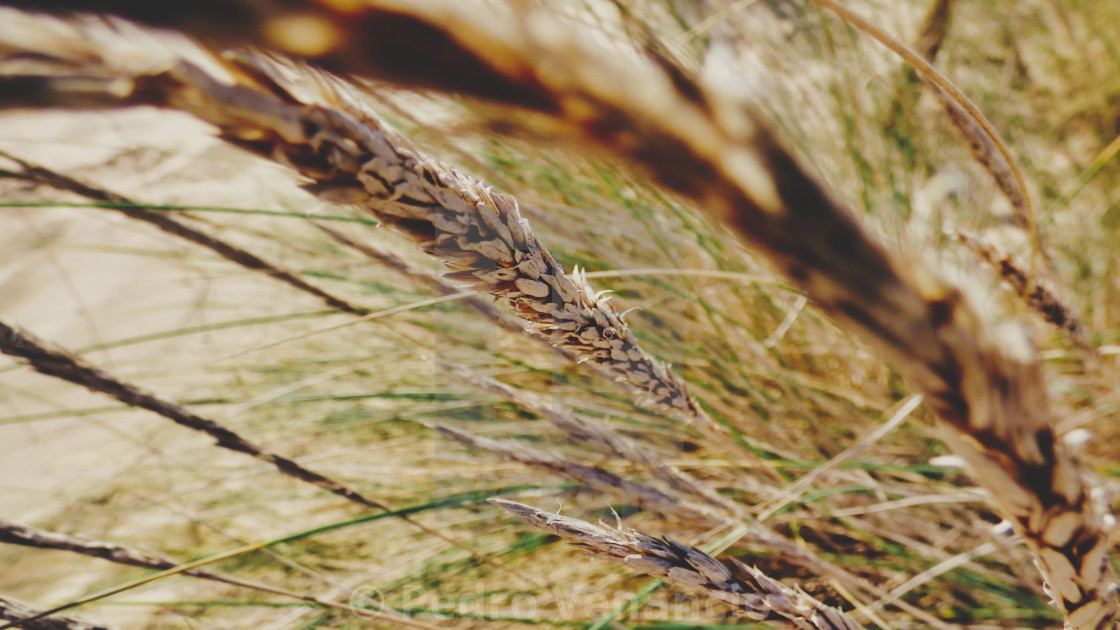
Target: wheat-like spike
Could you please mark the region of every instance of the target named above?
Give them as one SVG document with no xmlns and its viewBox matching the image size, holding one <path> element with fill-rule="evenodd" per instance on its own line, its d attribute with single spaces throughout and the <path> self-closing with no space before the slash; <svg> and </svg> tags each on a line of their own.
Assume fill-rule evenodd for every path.
<svg viewBox="0 0 1120 630">
<path fill-rule="evenodd" d="M 575 479 L 606 494 L 620 494 L 643 502 L 643 507 L 656 511 L 668 507 L 693 516 L 710 519 L 710 510 L 707 506 L 666 496 L 661 491 L 643 484 L 625 481 L 607 471 L 570 462 L 527 448 L 523 445 L 476 436 L 446 425 L 433 424 L 433 428 L 450 438 L 468 446 L 484 450 L 530 466 Z M 752 545 L 765 548 L 792 563 L 834 578 L 843 583 L 858 587 L 881 599 L 884 604 L 894 605 L 921 619 L 931 627 L 948 630 L 949 626 L 891 594 L 852 575 L 761 527 L 755 527 L 746 535 Z"/>
<path fill-rule="evenodd" d="M 0 41 L 15 42 L 61 64 L 78 60 L 88 74 L 122 72 L 113 88 L 120 104 L 149 103 L 184 110 L 217 126 L 223 139 L 292 168 L 312 181 L 303 187 L 325 201 L 359 206 L 413 241 L 452 270 L 444 276 L 507 303 L 533 332 L 629 385 L 660 409 L 670 411 L 708 431 L 718 433 L 715 423 L 702 412 L 679 379 L 667 366 L 644 351 L 612 305 L 577 274 L 567 275 L 520 215 L 517 200 L 450 166 L 426 157 L 361 104 L 344 83 L 312 69 L 245 54 L 229 61 L 242 80 L 237 86 L 221 82 L 229 77 L 212 74 L 165 51 L 164 65 L 175 63 L 172 69 L 156 74 L 135 74 L 137 68 L 120 67 L 119 60 L 97 57 L 113 34 L 90 28 L 71 28 L 64 58 L 52 36 L 36 41 L 0 30 Z M 11 11 L 5 16 L 16 30 L 27 15 Z M 139 69 L 151 70 L 153 62 L 147 58 Z M 73 25 L 58 21 L 52 25 L 61 30 Z"/>
<path fill-rule="evenodd" d="M 676 505 L 678 510 L 712 521 L 716 516 L 709 506 L 669 496 L 665 501 L 661 491 L 643 484 L 621 480 L 611 473 L 560 459 L 518 443 L 494 440 L 474 435 L 446 425 L 433 424 L 432 428 L 465 445 L 481 449 L 512 460 L 573 479 L 610 495 L 618 494 L 642 501 L 645 507 L 658 511 L 665 505 Z M 747 540 L 753 545 L 763 548 L 811 571 L 833 577 L 842 583 L 865 590 L 886 604 L 894 605 L 921 619 L 931 627 L 947 629 L 948 625 L 875 586 L 806 551 L 757 522 L 752 522 L 747 534 Z M 737 516 L 741 520 L 751 521 L 740 509 Z M 509 387 L 492 379 L 485 379 L 504 387 Z M 590 427 L 591 435 L 596 435 L 598 430 Z M 588 426 L 580 422 L 574 429 Z M 572 421 L 560 418 L 560 424 Z M 671 488 L 677 484 L 667 482 Z"/>
<path fill-rule="evenodd" d="M 179 564 L 172 559 L 157 553 L 132 548 L 116 543 L 88 539 L 84 537 L 51 532 L 0 519 L 0 543 L 4 543 L 34 548 L 67 551 L 123 565 L 161 570 L 176 568 Z M 281 594 L 307 600 L 309 596 L 303 596 L 252 581 L 226 576 L 201 568 L 183 570 L 183 574 L 237 586 Z"/>
<path fill-rule="evenodd" d="M 571 420 L 558 420 L 552 413 L 553 407 L 543 403 L 538 396 L 524 390 L 517 390 L 492 379 L 484 378 L 470 370 L 441 360 L 436 360 L 441 367 L 470 380 L 475 380 L 489 391 L 510 399 L 547 418 L 559 427 L 582 439 L 590 439 L 592 430 L 600 444 L 608 446 L 618 455 L 634 461 L 639 460 L 625 453 L 624 443 L 632 444 L 605 427 L 588 427 L 588 422 L 566 414 Z M 442 276 L 438 276 L 417 268 L 395 255 L 377 248 L 368 243 L 358 241 L 320 221 L 311 219 L 311 223 L 333 240 L 362 254 L 444 295 L 459 293 L 458 289 Z M 524 333 L 525 327 L 522 320 L 497 307 L 493 303 L 482 298 L 471 296 L 461 302 L 476 310 L 507 330 Z M 571 349 L 565 346 L 552 346 L 547 337 L 533 334 L 530 338 L 543 342 L 573 363 L 581 363 L 580 357 Z M 589 364 L 605 377 L 616 377 L 613 373 L 597 364 Z M 572 275 L 580 275 L 577 268 Z"/>
<path fill-rule="evenodd" d="M 797 588 L 791 588 L 736 560 L 722 562 L 696 549 L 678 543 L 668 538 L 658 539 L 636 531 L 608 530 L 577 519 L 558 515 L 509 500 L 492 498 L 490 502 L 541 530 L 560 537 L 598 557 L 605 556 L 680 588 L 702 591 L 743 611 L 748 618 L 800 629 L 833 630 L 857 630 L 861 627 L 839 610 L 825 605 Z"/>
<path fill-rule="evenodd" d="M 177 565 L 173 560 L 150 552 L 129 549 L 119 544 L 91 540 L 81 537 L 38 530 L 24 525 L 0 519 L 0 543 L 4 543 L 37 548 L 71 551 L 125 565 L 159 569 L 167 569 Z M 199 568 L 193 574 L 215 575 Z"/>
<path fill-rule="evenodd" d="M 656 511 L 668 506 L 697 517 L 711 519 L 711 511 L 708 506 L 667 496 L 659 490 L 643 484 L 625 481 L 606 471 L 569 462 L 517 443 L 489 439 L 444 425 L 434 424 L 433 428 L 456 441 L 534 467 L 571 478 L 609 495 L 618 494 L 641 501 L 644 507 Z M 756 523 L 747 533 L 747 540 L 754 546 L 763 548 L 811 571 L 832 577 L 843 583 L 865 590 L 880 599 L 881 603 L 894 605 L 920 619 L 930 627 L 948 630 L 948 625 L 882 589 L 854 576 L 796 545 Z"/>
<path fill-rule="evenodd" d="M 1049 287 L 1032 280 L 1022 264 L 1011 255 L 1003 252 L 994 244 L 984 240 L 981 236 L 960 231 L 954 231 L 951 236 L 975 253 L 988 264 L 995 268 L 998 273 L 1027 305 L 1038 313 L 1048 322 L 1068 332 L 1078 344 L 1089 348 L 1089 343 L 1084 326 L 1076 310 L 1061 299 Z"/>
<path fill-rule="evenodd" d="M 1019 185 L 1009 161 L 997 148 L 974 117 L 970 114 L 940 86 L 929 82 L 929 87 L 945 109 L 947 115 L 967 142 L 974 158 L 987 170 L 1010 203 L 1021 228 L 1033 229 L 1032 220 L 1026 216 L 1027 202 L 1024 191 Z"/>
<path fill-rule="evenodd" d="M 206 434 L 213 438 L 218 446 L 249 455 L 270 464 L 283 473 L 368 507 L 387 510 L 388 506 L 318 473 L 309 470 L 291 459 L 270 451 L 250 441 L 233 431 L 209 419 L 197 415 L 176 403 L 159 397 L 143 389 L 125 382 L 85 362 L 63 348 L 47 342 L 22 329 L 0 322 L 0 353 L 26 360 L 35 371 L 79 385 L 91 391 L 105 394 L 129 406 L 146 409 L 169 419 L 180 425 Z"/>
<path fill-rule="evenodd" d="M 577 274 L 566 274 L 521 217 L 516 199 L 498 192 L 452 166 L 428 159 L 371 113 L 349 100 L 344 86 L 323 75 L 316 86 L 315 74 L 305 69 L 297 75 L 301 88 L 319 87 L 321 99 L 335 105 L 315 131 L 298 140 L 280 139 L 272 146 L 259 149 L 261 139 L 253 139 L 251 148 L 273 158 L 280 153 L 295 165 L 313 149 L 333 155 L 314 169 L 301 168 L 301 172 L 317 181 L 304 187 L 322 198 L 353 204 L 369 210 L 382 221 L 413 239 L 427 253 L 443 261 L 452 271 L 444 276 L 500 299 L 525 320 L 532 331 L 582 360 L 590 362 L 653 399 L 660 409 L 672 409 L 692 421 L 701 414 L 679 379 L 662 363 L 644 351 L 613 307 Z M 261 127 L 228 120 L 222 134 L 237 143 L 244 134 L 260 135 Z M 282 66 L 257 64 L 282 88 L 295 83 L 278 77 Z M 349 155 L 338 155 L 357 138 L 367 140 Z M 353 124 L 362 125 L 357 134 Z"/>
<path fill-rule="evenodd" d="M 113 630 L 113 628 L 59 615 L 41 618 L 42 611 L 28 604 L 6 596 L 0 596 L 0 621 L 12 622 L 14 626 L 30 630 Z"/>
<path fill-rule="evenodd" d="M 334 241 L 346 247 L 350 248 L 379 263 L 415 281 L 427 286 L 442 295 L 452 295 L 460 291 L 438 276 L 419 268 L 391 253 L 375 247 L 368 243 L 359 241 L 319 220 L 309 219 L 310 223 Z M 517 319 L 499 309 L 491 302 L 481 297 L 472 296 L 460 301 L 509 331 L 522 332 L 524 327 Z"/>
</svg>

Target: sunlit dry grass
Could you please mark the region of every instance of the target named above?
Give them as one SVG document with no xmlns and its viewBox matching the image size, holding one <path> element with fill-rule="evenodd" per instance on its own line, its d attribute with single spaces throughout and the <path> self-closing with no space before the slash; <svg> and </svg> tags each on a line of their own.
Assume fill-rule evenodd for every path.
<svg viewBox="0 0 1120 630">
<path fill-rule="evenodd" d="M 657 189 L 632 166 L 524 139 L 505 139 L 468 103 L 376 88 L 369 104 L 426 152 L 518 198 L 520 213 L 563 270 L 584 269 L 650 355 L 671 365 L 713 427 L 705 427 L 671 408 L 643 405 L 632 390 L 499 320 L 487 302 L 454 295 L 463 287 L 436 278 L 447 269 L 395 232 L 368 224 L 370 215 L 314 199 L 289 172 L 214 140 L 211 128 L 175 112 L 140 110 L 88 112 L 16 111 L 0 115 L 0 150 L 138 203 L 190 207 L 157 212 L 255 255 L 348 305 L 381 316 L 361 322 L 294 286 L 26 175 L 17 162 L 1 158 L 0 319 L 57 343 L 123 381 L 136 384 L 383 503 L 391 513 L 360 508 L 153 415 L 12 364 L 0 365 L 0 518 L 47 531 L 112 542 L 186 562 L 268 540 L 276 543 L 217 561 L 205 569 L 321 600 L 317 602 L 182 576 L 169 577 L 67 613 L 119 627 L 399 627 L 364 608 L 445 629 L 551 626 L 636 628 L 734 627 L 727 604 L 660 587 L 614 563 L 586 561 L 577 551 L 504 516 L 484 499 L 497 495 L 611 528 L 619 524 L 746 563 L 873 628 L 1060 625 L 1030 558 L 965 472 L 946 465 L 944 435 L 925 409 L 895 416 L 913 391 L 870 350 L 835 327 L 811 301 L 701 209 Z M 1107 490 L 1116 486 L 1115 388 L 1119 337 L 1114 163 L 1106 150 L 1117 131 L 1116 8 L 1027 2 L 1009 11 L 956 2 L 935 63 L 997 127 L 1024 172 L 1047 254 L 1035 270 L 1056 299 L 1082 318 L 1083 340 L 1047 323 L 959 234 L 974 235 L 1030 272 L 1030 232 L 931 94 L 886 49 L 810 3 L 656 3 L 632 5 L 629 26 L 610 7 L 562 5 L 575 23 L 632 52 L 620 33 L 655 35 L 680 64 L 751 100 L 801 159 L 895 252 L 918 256 L 962 287 L 985 317 L 1026 321 L 1040 348 L 1060 434 L 1092 438 L 1078 451 Z M 146 575 L 146 571 L 42 547 L 0 546 L 0 592 L 46 609 Z M 863 3 L 851 6 L 905 43 L 917 39 L 927 3 Z M 279 211 L 281 217 L 224 213 L 222 208 Z M 834 467 L 828 462 L 858 444 L 860 455 Z M 396 517 L 399 510 L 442 540 Z M 867 438 L 895 415 L 890 432 Z"/>
</svg>

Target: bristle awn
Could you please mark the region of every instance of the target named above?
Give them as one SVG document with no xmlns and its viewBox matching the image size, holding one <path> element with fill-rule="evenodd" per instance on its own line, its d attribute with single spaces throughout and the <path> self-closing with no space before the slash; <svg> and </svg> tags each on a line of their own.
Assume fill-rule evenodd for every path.
<svg viewBox="0 0 1120 630">
<path fill-rule="evenodd" d="M 577 519 L 548 512 L 506 499 L 489 499 L 492 503 L 514 516 L 545 532 L 558 536 L 595 557 L 603 557 L 622 563 L 635 570 L 660 579 L 676 587 L 691 591 L 698 590 L 737 609 L 740 613 L 732 617 L 792 628 L 805 628 L 819 630 L 857 630 L 861 627 L 840 610 L 825 605 L 797 588 L 787 586 L 756 569 L 733 559 L 726 562 L 718 560 L 697 549 L 680 544 L 668 538 L 656 538 L 637 531 L 608 530 Z"/>
</svg>

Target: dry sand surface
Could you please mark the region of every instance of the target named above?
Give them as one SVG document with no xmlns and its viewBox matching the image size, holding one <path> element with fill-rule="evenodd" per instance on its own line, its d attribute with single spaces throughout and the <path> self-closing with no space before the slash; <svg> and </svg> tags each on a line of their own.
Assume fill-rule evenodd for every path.
<svg viewBox="0 0 1120 630">
<path fill-rule="evenodd" d="M 284 300 L 271 299 L 277 289 L 175 238 L 113 212 L 96 208 L 0 208 L 0 319 L 72 349 L 139 335 L 208 323 L 213 319 L 262 316 L 281 308 L 315 310 L 322 307 L 287 294 Z M 0 115 L 0 150 L 145 202 L 276 208 L 277 196 L 299 194 L 277 168 L 250 160 L 213 140 L 207 127 L 183 116 L 149 110 L 109 113 L 11 113 Z M 114 406 L 116 402 L 21 368 L 0 373 L 0 419 L 0 445 L 0 518 L 33 525 L 47 523 L 64 532 L 68 514 L 112 488 L 112 480 L 144 462 L 167 455 L 160 447 L 169 441 L 198 442 L 202 439 L 153 415 L 125 410 L 78 417 L 67 415 L 67 410 Z M 0 592 L 48 606 L 80 594 L 103 578 L 104 562 L 76 563 L 72 555 L 38 551 L 34 558 L 12 548 L 0 550 Z M 150 343 L 90 353 L 87 359 L 168 397 L 188 397 L 206 392 L 183 392 L 175 372 L 200 370 L 214 357 L 182 351 L 169 356 Z M 62 193 L 45 193 L 22 182 L 0 179 L 0 200 L 79 199 Z M 14 363 L 0 356 L 0 370 Z M 158 597 L 159 590 L 148 588 L 145 596 Z M 133 609 L 138 622 L 145 608 Z"/>
</svg>

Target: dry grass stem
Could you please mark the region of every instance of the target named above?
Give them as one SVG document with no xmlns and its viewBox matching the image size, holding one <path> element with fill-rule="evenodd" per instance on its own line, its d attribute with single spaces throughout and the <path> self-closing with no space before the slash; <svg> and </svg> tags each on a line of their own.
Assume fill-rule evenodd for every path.
<svg viewBox="0 0 1120 630">
<path fill-rule="evenodd" d="M 914 395 L 902 403 L 894 415 L 884 424 L 838 455 L 782 490 L 779 494 L 755 506 L 757 519 L 764 520 L 786 505 L 800 497 L 805 491 L 835 468 L 858 457 L 872 445 L 899 426 L 921 403 L 921 395 Z"/>
<path fill-rule="evenodd" d="M 543 511 L 517 502 L 500 499 L 489 499 L 495 505 L 541 530 L 560 537 L 588 552 L 594 557 L 607 557 L 680 588 L 698 590 L 743 611 L 746 618 L 792 628 L 826 630 L 855 630 L 861 627 L 837 609 L 826 606 L 798 589 L 789 587 L 734 559 L 722 562 L 696 549 L 679 544 L 668 538 L 658 539 L 636 531 L 609 530 L 580 520 Z"/>
<path fill-rule="evenodd" d="M 513 441 L 501 441 L 474 435 L 449 426 L 436 424 L 432 426 L 442 434 L 468 447 L 492 453 L 501 457 L 572 480 L 583 486 L 611 495 L 624 497 L 645 509 L 671 516 L 679 515 L 708 522 L 714 520 L 712 508 L 667 493 L 648 484 L 628 481 L 616 474 L 601 467 L 584 465 Z"/>
<path fill-rule="evenodd" d="M 1021 170 L 1000 135 L 984 115 L 955 85 L 932 65 L 933 56 L 924 57 L 903 44 L 886 32 L 846 7 L 832 0 L 810 0 L 815 4 L 824 8 L 881 43 L 909 64 L 930 87 L 946 109 L 948 116 L 967 141 L 975 159 L 990 173 L 1000 189 L 1005 195 L 1030 235 L 1034 256 L 1045 256 L 1040 230 Z M 950 6 L 946 5 L 942 14 L 941 7 L 935 6 L 927 19 L 919 44 L 935 53 L 939 47 L 933 37 L 939 29 L 947 28 Z"/>
<path fill-rule="evenodd" d="M 999 275 L 1030 308 L 1042 316 L 1044 320 L 1065 331 L 1080 345 L 1086 348 L 1090 347 L 1085 327 L 1076 311 L 1049 288 L 1032 280 L 1022 264 L 1016 261 L 1014 257 L 1000 251 L 994 244 L 987 242 L 978 235 L 957 231 L 952 234 L 953 238 L 961 243 L 994 268 Z"/>
<path fill-rule="evenodd" d="M 129 204 L 137 207 L 104 208 L 155 226 L 164 232 L 205 247 L 223 258 L 252 271 L 264 273 L 320 300 L 329 307 L 356 314 L 368 314 L 368 309 L 356 306 L 315 286 L 248 251 L 191 227 L 158 211 L 147 209 L 141 204 L 121 195 L 82 182 L 60 173 L 1 151 L 0 156 L 17 164 L 21 170 L 11 173 L 0 171 L 0 177 L 10 177 L 23 179 L 64 191 L 71 192 L 95 201 Z"/>
<path fill-rule="evenodd" d="M 916 42 L 917 51 L 929 62 L 933 64 L 941 49 L 949 30 L 956 0 L 933 0 L 933 1 L 924 18 Z"/>
<path fill-rule="evenodd" d="M 61 550 L 106 560 L 118 564 L 164 571 L 179 568 L 179 563 L 162 555 L 128 547 L 118 544 L 39 530 L 0 519 L 0 542 L 43 549 Z M 358 609 L 353 606 L 252 581 L 223 575 L 201 568 L 189 568 L 181 571 L 182 574 L 235 586 L 273 594 L 319 606 L 343 611 L 361 617 L 391 620 L 409 627 L 431 628 L 426 624 L 416 623 L 402 615 L 369 609 Z M 47 623 L 70 623 L 61 617 L 54 615 L 22 627 L 36 629 L 35 623 L 41 623 L 43 628 L 54 628 Z M 27 617 L 41 614 L 41 611 L 28 611 Z M 66 628 L 88 628 L 85 624 Z M 13 618 L 6 620 L 16 621 L 20 619 Z"/>
<path fill-rule="evenodd" d="M 9 597 L 0 596 L 0 621 L 14 622 L 16 625 L 12 627 L 20 627 L 26 630 L 114 630 L 109 626 L 89 623 L 81 620 L 63 616 L 52 616 L 48 618 L 33 619 L 43 612 L 34 607 Z"/>
<path fill-rule="evenodd" d="M 270 465 L 282 474 L 313 485 L 361 506 L 390 512 L 389 506 L 329 477 L 308 469 L 294 460 L 264 448 L 212 420 L 202 417 L 171 401 L 164 399 L 133 385 L 125 383 L 90 365 L 63 349 L 45 342 L 26 332 L 0 322 L 0 352 L 26 360 L 31 367 L 38 372 L 82 386 L 91 391 L 107 395 L 127 405 L 148 410 L 187 428 L 209 435 L 219 447 L 251 456 Z M 522 576 L 499 561 L 472 548 L 406 515 L 395 516 L 425 533 L 466 551 L 480 560 L 498 569 Z"/>
<path fill-rule="evenodd" d="M 442 371 L 456 375 L 480 387 L 485 391 L 498 395 L 537 415 L 541 416 L 576 440 L 597 445 L 608 453 L 626 461 L 633 462 L 644 467 L 674 492 L 690 495 L 707 504 L 707 507 L 693 506 L 713 520 L 741 520 L 748 517 L 742 507 L 719 496 L 716 492 L 639 446 L 633 441 L 619 434 L 600 422 L 581 416 L 555 403 L 550 403 L 535 393 L 511 386 L 481 375 L 462 366 L 437 359 L 437 365 Z"/>
</svg>

